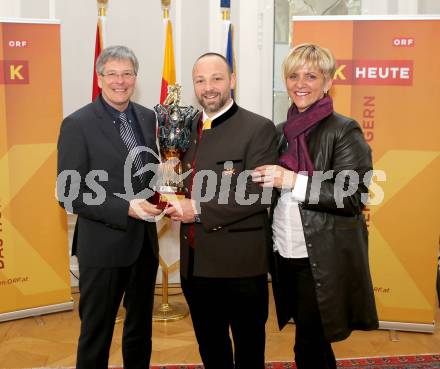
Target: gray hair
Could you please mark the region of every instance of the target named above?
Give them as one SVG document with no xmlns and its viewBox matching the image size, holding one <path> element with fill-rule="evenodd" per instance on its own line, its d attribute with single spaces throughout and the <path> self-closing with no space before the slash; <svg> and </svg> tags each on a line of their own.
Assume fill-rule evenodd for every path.
<svg viewBox="0 0 440 369">
<path fill-rule="evenodd" d="M 106 63 L 110 60 L 128 60 L 132 62 L 134 73 L 137 75 L 139 67 L 138 59 L 132 50 L 125 46 L 117 45 L 115 46 L 110 46 L 102 50 L 96 62 L 96 68 L 97 74 L 101 75 L 104 71 L 104 67 Z"/>
</svg>

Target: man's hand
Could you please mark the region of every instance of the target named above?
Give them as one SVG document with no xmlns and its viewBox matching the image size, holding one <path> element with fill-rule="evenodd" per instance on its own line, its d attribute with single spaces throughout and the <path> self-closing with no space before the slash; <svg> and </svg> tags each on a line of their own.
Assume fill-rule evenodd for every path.
<svg viewBox="0 0 440 369">
<path fill-rule="evenodd" d="M 157 208 L 157 207 L 144 199 L 132 199 L 129 204 L 128 215 L 134 218 L 144 220 L 154 220 L 154 217 L 161 214 L 162 210 Z"/>
<path fill-rule="evenodd" d="M 170 202 L 170 206 L 165 210 L 165 214 L 169 215 L 172 220 L 179 221 L 183 223 L 193 223 L 195 220 L 196 208 L 195 201 L 190 199 L 184 199 Z"/>
<path fill-rule="evenodd" d="M 294 172 L 277 165 L 262 165 L 264 166 L 257 167 L 252 174 L 252 181 L 258 183 L 263 187 L 272 187 L 280 189 L 293 189 L 295 185 L 296 181 L 297 173 Z"/>
</svg>

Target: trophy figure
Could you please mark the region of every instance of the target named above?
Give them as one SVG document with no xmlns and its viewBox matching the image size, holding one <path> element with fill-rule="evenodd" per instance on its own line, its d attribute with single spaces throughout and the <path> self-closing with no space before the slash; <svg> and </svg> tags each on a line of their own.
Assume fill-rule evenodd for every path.
<svg viewBox="0 0 440 369">
<path fill-rule="evenodd" d="M 154 107 L 157 116 L 158 124 L 158 138 L 162 161 L 159 167 L 159 174 L 155 189 L 160 195 L 158 207 L 163 209 L 169 201 L 180 197 L 184 197 L 184 188 L 182 176 L 182 171 L 181 158 L 190 145 L 191 124 L 198 110 L 191 106 L 180 106 L 181 94 L 181 86 L 177 84 L 168 86 L 168 94 L 163 104 L 159 104 Z"/>
</svg>

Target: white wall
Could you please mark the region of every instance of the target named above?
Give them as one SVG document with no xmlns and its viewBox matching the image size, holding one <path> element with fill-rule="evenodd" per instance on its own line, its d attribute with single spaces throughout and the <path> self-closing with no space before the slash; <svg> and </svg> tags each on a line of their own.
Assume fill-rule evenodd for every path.
<svg viewBox="0 0 440 369">
<path fill-rule="evenodd" d="M 250 110 L 254 111 L 271 119 L 272 117 L 273 81 L 273 36 L 274 24 L 273 20 L 274 14 L 273 0 L 243 0 L 238 2 L 234 2 L 236 6 L 233 10 L 234 14 L 238 13 L 238 21 L 234 22 L 236 25 L 236 41 L 237 45 L 236 49 L 237 71 L 237 87 L 240 105 Z"/>
<path fill-rule="evenodd" d="M 0 0 L 0 17 L 12 17 L 12 18 L 21 16 L 20 11 L 21 5 L 20 1 Z"/>
</svg>

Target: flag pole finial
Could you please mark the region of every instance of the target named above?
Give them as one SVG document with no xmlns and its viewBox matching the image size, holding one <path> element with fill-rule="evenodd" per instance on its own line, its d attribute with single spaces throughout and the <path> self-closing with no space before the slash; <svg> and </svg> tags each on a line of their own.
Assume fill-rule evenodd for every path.
<svg viewBox="0 0 440 369">
<path fill-rule="evenodd" d="M 220 1 L 220 5 L 222 12 L 222 16 L 223 20 L 229 20 L 230 18 L 230 0 L 222 0 Z"/>
<path fill-rule="evenodd" d="M 101 16 L 106 16 L 106 10 L 108 2 L 108 0 L 97 0 L 98 6 L 98 15 Z"/>
<path fill-rule="evenodd" d="M 171 1 L 172 0 L 161 0 L 163 12 L 163 17 L 164 19 L 168 19 L 169 17 L 169 9 Z"/>
</svg>

